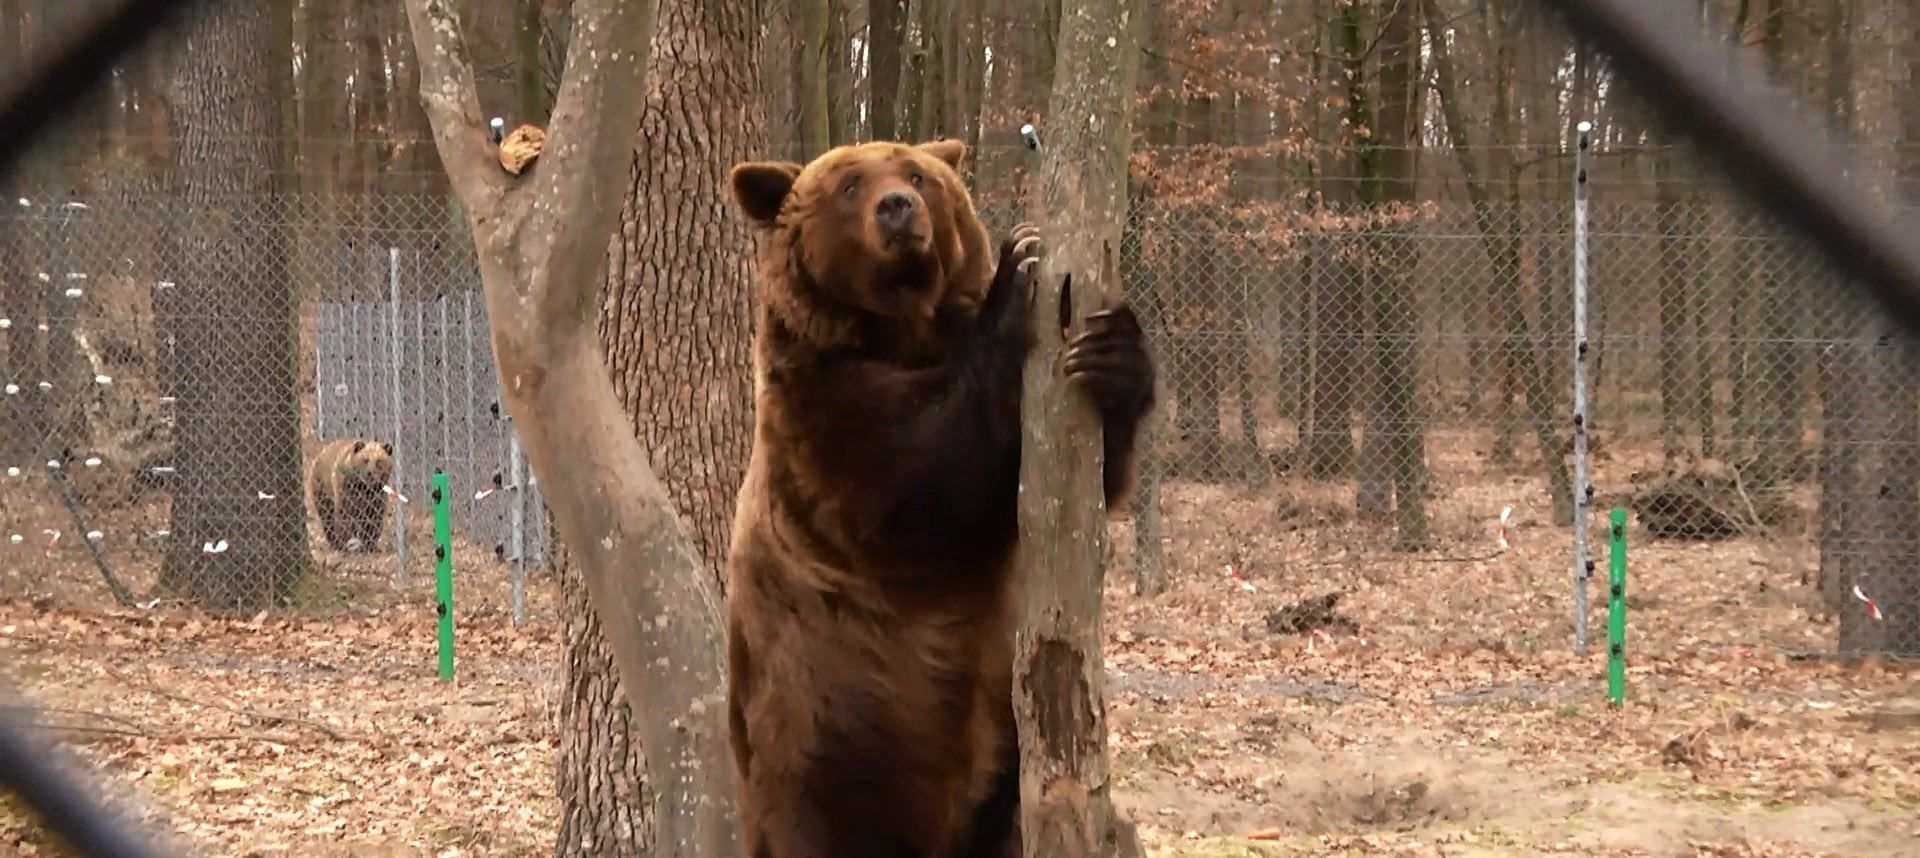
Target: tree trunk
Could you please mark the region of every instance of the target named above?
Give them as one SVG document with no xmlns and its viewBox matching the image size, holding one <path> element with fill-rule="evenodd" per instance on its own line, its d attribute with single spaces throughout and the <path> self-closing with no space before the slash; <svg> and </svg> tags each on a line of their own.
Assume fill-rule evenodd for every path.
<svg viewBox="0 0 1920 858">
<path fill-rule="evenodd" d="M 899 125 L 899 94 L 907 9 L 904 0 L 868 0 L 869 36 L 867 43 L 869 54 L 869 92 L 868 115 L 872 130 L 872 140 L 895 140 Z"/>
<path fill-rule="evenodd" d="M 1307 475 L 1320 479 L 1350 474 L 1354 457 L 1352 415 L 1361 378 L 1359 340 L 1362 328 L 1361 303 L 1353 298 L 1361 273 L 1344 224 L 1354 213 L 1354 185 L 1344 177 L 1327 175 L 1334 153 L 1352 145 L 1352 118 L 1357 115 L 1349 94 L 1344 123 L 1337 123 L 1323 141 L 1321 194 L 1322 208 L 1319 230 L 1308 237 L 1313 247 L 1308 262 L 1312 274 L 1311 331 L 1313 357 L 1310 384 L 1310 410 L 1302 431 L 1302 465 Z M 1354 0 L 1340 0 L 1346 4 L 1327 25 L 1326 41 L 1341 60 L 1327 63 L 1328 90 L 1339 90 L 1352 52 L 1351 47 L 1361 38 Z"/>
<path fill-rule="evenodd" d="M 1823 339 L 1833 344 L 1820 350 L 1817 370 L 1822 402 L 1820 459 L 1819 588 L 1826 607 L 1837 612 L 1847 610 L 1852 597 L 1849 590 L 1858 563 L 1846 544 L 1856 527 L 1850 522 L 1849 498 L 1859 491 L 1852 481 L 1857 442 L 1857 425 L 1865 405 L 1853 368 L 1854 355 L 1847 341 L 1860 326 L 1855 303 L 1842 300 L 1824 317 Z M 1854 118 L 1853 67 L 1849 40 L 1852 34 L 1852 0 L 1830 0 L 1827 35 L 1827 78 L 1823 100 L 1833 125 L 1842 130 L 1841 139 L 1846 140 Z"/>
<path fill-rule="evenodd" d="M 1856 469 L 1852 501 L 1861 508 L 1849 516 L 1848 547 L 1862 556 L 1849 587 L 1879 606 L 1881 617 L 1872 617 L 1865 602 L 1856 598 L 1839 611 L 1838 648 L 1842 654 L 1920 655 L 1920 406 L 1915 402 L 1920 383 L 1920 338 L 1876 307 L 1864 334 L 1874 339 L 1863 344 L 1864 400 L 1860 448 L 1853 463 Z M 1904 29 L 1906 85 L 1900 89 L 1896 175 L 1908 182 L 1920 179 L 1920 52 L 1920 11 L 1909 5 Z"/>
<path fill-rule="evenodd" d="M 801 160 L 811 159 L 832 147 L 829 72 L 830 47 L 828 43 L 831 26 L 832 0 L 800 0 L 795 12 L 801 48 L 797 79 L 799 87 L 799 131 L 804 154 Z"/>
<path fill-rule="evenodd" d="M 570 56 L 548 131 L 550 143 L 530 171 L 514 178 L 502 171 L 483 130 L 473 66 L 457 12 L 438 0 L 407 0 L 412 32 L 423 66 L 421 96 L 435 130 L 436 142 L 473 231 L 504 401 L 572 562 L 578 565 L 619 673 L 653 775 L 656 855 L 735 855 L 739 847 L 727 737 L 719 590 L 659 479 L 612 382 L 596 331 L 595 293 L 603 279 L 622 201 L 603 189 L 631 172 L 648 78 L 655 5 L 614 0 L 574 0 Z M 736 103 L 727 118 L 740 122 L 754 106 Z"/>
<path fill-rule="evenodd" d="M 687 521 L 706 574 L 721 586 L 736 491 L 742 481 L 751 445 L 752 236 L 732 209 L 724 178 L 733 164 L 763 156 L 767 145 L 759 64 L 764 0 L 666 0 L 656 32 L 648 94 L 633 152 L 630 182 L 601 293 L 598 339 L 616 392 L 673 505 Z M 562 816 L 556 855 L 600 858 L 648 854 L 651 794 L 645 782 L 644 751 L 596 614 L 576 564 L 565 562 L 559 576 L 565 613 L 558 769 Z"/>
<path fill-rule="evenodd" d="M 1406 551 L 1424 548 L 1430 542 L 1425 508 L 1426 468 L 1414 337 L 1419 329 L 1413 272 L 1417 262 L 1417 245 L 1407 234 L 1411 226 L 1401 225 L 1375 229 L 1368 285 L 1374 318 L 1375 346 L 1372 414 L 1365 443 L 1368 462 L 1379 459 L 1396 513 L 1396 547 Z M 1392 224 L 1413 214 L 1419 137 L 1418 58 L 1422 41 L 1414 4 L 1421 0 L 1385 0 L 1381 10 L 1386 16 L 1380 38 L 1379 104 L 1374 133 L 1368 143 L 1383 142 L 1386 148 L 1376 154 L 1372 204 L 1381 208 L 1374 219 Z"/>
<path fill-rule="evenodd" d="M 1801 473 L 1803 410 L 1807 394 L 1801 355 L 1807 299 L 1803 281 L 1790 270 L 1782 279 L 1769 279 L 1758 307 L 1761 348 L 1756 379 L 1761 383 L 1758 458 L 1753 469 L 1760 485 L 1769 485 L 1794 478 Z M 1785 0 L 1772 0 L 1764 5 L 1763 49 L 1769 71 L 1778 77 L 1789 73 L 1786 23 L 1791 13 Z"/>
<path fill-rule="evenodd" d="M 288 274 L 286 237 L 276 222 L 280 170 L 281 77 L 292 73 L 282 51 L 269 50 L 283 4 L 251 4 L 220 13 L 189 15 L 180 26 L 170 90 L 176 158 L 169 193 L 182 206 L 174 215 L 172 258 L 177 294 L 162 325 L 177 349 L 175 486 L 170 543 L 160 574 L 162 586 L 208 608 L 253 611 L 280 605 L 309 565 L 302 487 L 296 343 L 296 295 Z M 227 329 L 238 320 L 247 320 L 243 334 Z"/>
<path fill-rule="evenodd" d="M 1137 839 L 1111 804 L 1104 685 L 1102 581 L 1106 531 L 1101 428 L 1090 400 L 1067 385 L 1058 365 L 1063 353 L 1058 322 L 1062 295 L 1056 271 L 1072 276 L 1076 331 L 1084 328 L 1084 317 L 1122 290 L 1115 273 L 1127 206 L 1127 182 L 1141 14 L 1134 0 L 1065 0 L 1055 81 L 1037 199 L 1040 225 L 1048 247 L 1032 310 L 1038 343 L 1026 366 L 1023 384 L 1020 516 L 1021 622 L 1015 646 L 1014 692 L 1021 760 L 1021 826 L 1024 853 L 1028 858 L 1139 854 Z"/>
<path fill-rule="evenodd" d="M 1670 467 L 1683 455 L 1681 417 L 1684 407 L 1682 400 L 1686 366 L 1682 350 L 1683 326 L 1690 304 L 1686 287 L 1683 201 L 1675 182 L 1677 152 L 1655 153 L 1657 188 L 1655 198 L 1657 230 L 1658 270 L 1656 301 L 1658 308 L 1658 356 L 1662 449 L 1664 462 Z"/>
<path fill-rule="evenodd" d="M 1546 473 L 1555 523 L 1569 525 L 1573 516 L 1572 489 L 1562 443 L 1551 407 L 1556 398 L 1546 388 L 1539 367 L 1531 327 L 1520 307 L 1518 242 L 1503 238 L 1489 186 L 1482 178 L 1478 162 L 1474 157 L 1469 128 L 1457 96 L 1459 92 L 1447 40 L 1436 37 L 1431 41 L 1436 83 L 1449 141 L 1456 152 L 1482 245 L 1491 267 L 1493 305 L 1505 338 L 1501 359 L 1510 384 L 1517 382 L 1526 394 L 1528 416 Z M 1445 32 L 1445 18 L 1436 0 L 1426 0 L 1425 13 L 1430 33 Z M 1497 112 L 1505 111 L 1504 96 L 1496 92 Z"/>
</svg>

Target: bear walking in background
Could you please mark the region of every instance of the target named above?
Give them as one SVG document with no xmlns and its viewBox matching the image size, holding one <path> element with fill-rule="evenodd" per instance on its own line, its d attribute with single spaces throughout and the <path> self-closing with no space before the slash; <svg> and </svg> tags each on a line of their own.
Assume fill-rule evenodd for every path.
<svg viewBox="0 0 1920 858">
<path fill-rule="evenodd" d="M 391 443 L 357 438 L 346 438 L 327 442 L 314 456 L 309 466 L 308 495 L 328 544 L 337 550 L 371 552 L 377 551 L 386 518 L 385 488 L 390 482 L 393 464 Z"/>
<path fill-rule="evenodd" d="M 729 716 L 744 847 L 749 858 L 1009 856 L 1018 854 L 1018 762 L 1011 693 L 1022 367 L 1031 345 L 1029 271 L 1040 250 L 1035 230 L 1022 226 L 996 255 L 956 169 L 966 149 L 956 140 L 910 145 L 883 142 L 835 148 L 807 165 L 775 162 L 738 164 L 729 176 L 736 202 L 763 234 L 755 349 L 757 434 L 738 502 L 728 561 Z M 1134 438 L 1154 398 L 1154 367 L 1133 314 L 1124 305 L 1103 309 L 1070 344 L 1064 371 L 1098 403 L 1106 432 L 1108 502 L 1117 507 L 1131 486 Z"/>
</svg>

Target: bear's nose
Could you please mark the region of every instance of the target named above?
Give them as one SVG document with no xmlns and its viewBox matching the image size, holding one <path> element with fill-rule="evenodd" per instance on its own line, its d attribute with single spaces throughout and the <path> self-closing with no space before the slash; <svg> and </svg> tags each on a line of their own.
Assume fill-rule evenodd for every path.
<svg viewBox="0 0 1920 858">
<path fill-rule="evenodd" d="M 903 191 L 892 191 L 881 197 L 876 206 L 876 218 L 880 227 L 887 233 L 897 233 L 907 228 L 916 203 L 914 196 Z"/>
</svg>

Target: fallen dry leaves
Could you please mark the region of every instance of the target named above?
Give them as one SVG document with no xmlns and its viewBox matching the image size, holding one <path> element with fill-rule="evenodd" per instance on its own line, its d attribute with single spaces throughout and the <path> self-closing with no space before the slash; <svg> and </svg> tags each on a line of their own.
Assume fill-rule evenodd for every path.
<svg viewBox="0 0 1920 858">
<path fill-rule="evenodd" d="M 1920 683 L 1898 665 L 1855 667 L 1787 655 L 1828 646 L 1833 633 L 1799 579 L 1808 562 L 1787 543 L 1656 544 L 1635 533 L 1631 550 L 1630 703 L 1619 711 L 1605 705 L 1602 645 L 1583 656 L 1570 652 L 1566 531 L 1551 525 L 1537 478 L 1488 468 L 1466 440 L 1435 430 L 1434 551 L 1397 556 L 1374 528 L 1351 521 L 1351 488 L 1284 479 L 1257 485 L 1170 483 L 1163 494 L 1171 591 L 1150 601 L 1132 595 L 1132 523 L 1116 523 L 1106 625 L 1115 795 L 1156 855 L 1549 855 L 1750 858 L 1911 855 L 1920 839 Z M 30 578 L 0 562 L 0 671 L 29 695 L 47 732 L 105 769 L 116 795 L 145 803 L 164 827 L 212 854 L 548 855 L 555 831 L 553 755 L 559 646 L 551 580 L 535 576 L 532 625 L 515 631 L 504 613 L 505 574 L 484 551 L 460 555 L 459 682 L 434 679 L 430 574 L 399 594 L 385 587 L 386 567 L 335 564 L 340 602 L 329 611 L 221 619 L 169 604 L 145 611 L 106 608 L 82 554 L 63 549 L 54 565 L 34 551 Z M 1273 608 L 1335 590 L 1358 632 L 1275 636 L 1263 621 Z M 37 854 L 24 819 L 0 804 L 0 850 Z M 1497 549 L 1496 521 L 1511 506 L 1507 551 Z M 1597 600 L 1590 628 L 1604 635 L 1604 604 Z"/>
</svg>

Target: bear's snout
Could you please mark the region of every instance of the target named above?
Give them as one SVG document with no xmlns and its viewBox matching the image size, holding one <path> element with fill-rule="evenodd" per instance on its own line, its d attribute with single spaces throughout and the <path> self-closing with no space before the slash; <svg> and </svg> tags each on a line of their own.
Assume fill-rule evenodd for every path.
<svg viewBox="0 0 1920 858">
<path fill-rule="evenodd" d="M 913 194 L 896 190 L 883 195 L 876 204 L 875 218 L 884 238 L 891 240 L 912 232 L 914 214 L 919 202 Z"/>
</svg>

